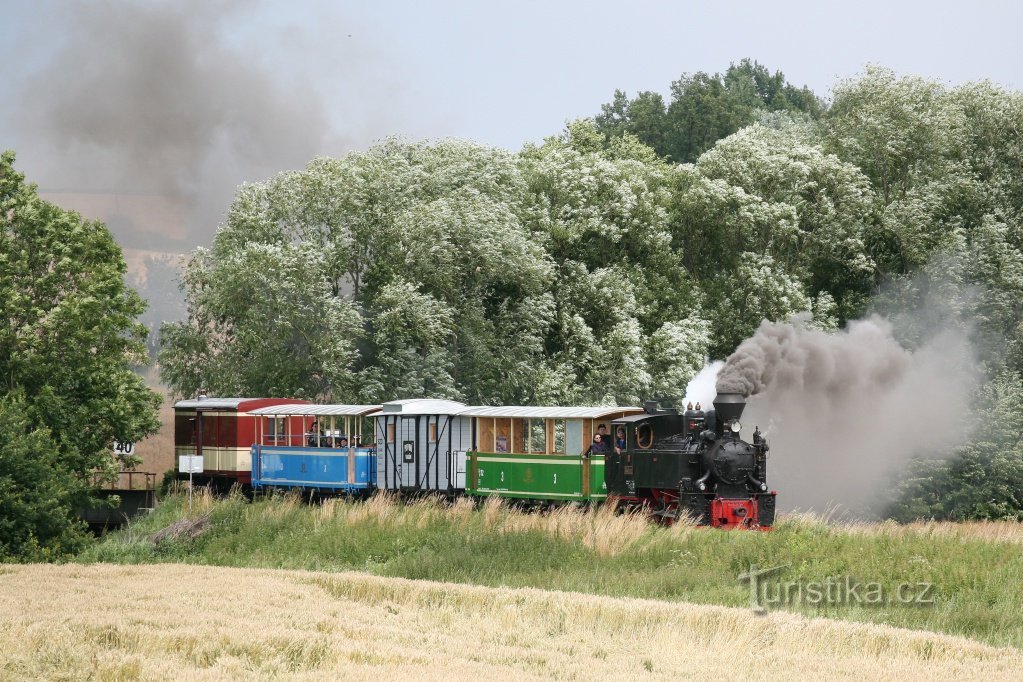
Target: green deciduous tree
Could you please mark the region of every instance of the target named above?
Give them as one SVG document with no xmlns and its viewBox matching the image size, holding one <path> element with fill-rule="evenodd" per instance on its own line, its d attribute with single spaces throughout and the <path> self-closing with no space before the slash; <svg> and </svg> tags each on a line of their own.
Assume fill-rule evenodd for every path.
<svg viewBox="0 0 1023 682">
<path fill-rule="evenodd" d="M 684 74 L 671 84 L 671 102 L 665 105 L 662 95 L 652 92 L 641 92 L 631 101 L 622 90 L 616 90 L 612 102 L 602 106 L 602 111 L 595 119 L 598 129 L 609 139 L 631 133 L 662 156 L 676 162 L 693 162 L 718 141 L 755 121 L 760 111 L 789 111 L 816 118 L 823 112 L 822 102 L 807 87 L 797 88 L 788 83 L 780 70 L 772 73 L 764 66 L 747 58 L 736 64 L 732 63 L 724 74 L 698 72 L 694 74 Z"/>
<path fill-rule="evenodd" d="M 559 401 L 637 403 L 655 386 L 677 388 L 681 376 L 699 369 L 679 368 L 667 379 L 660 374 L 669 371 L 661 362 L 653 375 L 650 337 L 666 322 L 700 319 L 699 289 L 680 265 L 679 255 L 672 247 L 668 218 L 670 169 L 629 135 L 604 150 L 593 121 L 584 120 L 571 123 L 562 137 L 549 139 L 542 147 L 524 150 L 523 157 L 533 205 L 533 223 L 558 269 L 554 297 L 558 319 L 547 340 L 547 351 L 560 376 L 570 376 Z M 705 336 L 692 334 L 692 352 L 702 358 L 707 349 Z"/>
<path fill-rule="evenodd" d="M 284 173 L 266 182 L 241 188 L 210 250 L 195 253 L 184 276 L 191 314 L 188 322 L 164 327 L 165 345 L 160 357 L 165 376 L 179 393 L 191 393 L 201 386 L 215 392 L 251 392 L 299 395 L 332 400 L 376 400 L 423 395 L 464 398 L 480 402 L 521 399 L 533 390 L 545 333 L 553 312 L 547 296 L 552 266 L 524 223 L 525 186 L 514 154 L 458 141 L 429 145 L 388 141 L 367 151 L 336 159 L 316 159 L 303 171 Z M 269 384 L 263 379 L 279 375 L 274 365 L 282 360 L 289 365 L 287 380 Z M 191 360 L 198 348 L 207 356 L 197 364 Z"/>
<path fill-rule="evenodd" d="M 35 527 L 7 529 L 14 555 L 31 545 L 43 552 L 62 552 L 75 534 L 74 507 L 87 505 L 93 471 L 107 472 L 116 467 L 111 450 L 114 439 L 135 441 L 157 430 L 156 408 L 160 400 L 130 368 L 133 363 L 144 364 L 146 329 L 136 321 L 145 304 L 124 282 L 126 267 L 120 250 L 106 227 L 41 200 L 36 191 L 13 167 L 14 155 L 7 151 L 0 160 L 0 398 L 4 398 L 3 421 L 7 476 L 0 485 L 0 496 L 20 497 L 21 501 L 0 502 L 18 507 L 18 523 L 40 522 Z M 38 477 L 54 499 L 48 502 L 24 488 L 33 476 L 11 471 L 11 457 L 38 457 L 24 466 L 38 474 L 41 461 L 54 475 Z"/>
<path fill-rule="evenodd" d="M 61 457 L 59 447 L 47 428 L 33 424 L 28 416 L 28 405 L 22 392 L 18 391 L 0 397 L 0 476 L 0 562 L 13 560 L 38 561 L 57 559 L 82 547 L 84 540 L 84 522 L 74 520 L 78 505 L 86 491 L 81 478 L 69 469 Z"/>
<path fill-rule="evenodd" d="M 763 215 L 744 225 L 745 229 L 738 235 L 742 243 L 733 247 L 733 256 L 742 250 L 771 256 L 783 270 L 801 281 L 810 295 L 815 296 L 825 292 L 835 299 L 840 324 L 861 315 L 877 281 L 876 265 L 867 250 L 864 239 L 873 222 L 874 195 L 867 178 L 855 166 L 823 151 L 815 126 L 792 122 L 775 128 L 754 124 L 723 140 L 699 160 L 697 168 L 704 177 L 727 182 L 730 188 L 738 188 L 752 201 L 747 204 L 751 213 Z"/>
</svg>

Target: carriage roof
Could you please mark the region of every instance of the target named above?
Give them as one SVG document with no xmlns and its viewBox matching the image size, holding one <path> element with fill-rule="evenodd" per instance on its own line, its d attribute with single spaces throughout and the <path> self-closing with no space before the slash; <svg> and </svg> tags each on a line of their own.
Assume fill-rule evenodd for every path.
<svg viewBox="0 0 1023 682">
<path fill-rule="evenodd" d="M 178 401 L 174 405 L 175 410 L 187 409 L 220 410 L 235 410 L 239 412 L 245 412 L 269 406 L 287 404 L 299 404 L 308 405 L 307 401 L 296 399 L 231 397 L 227 398 L 210 398 L 205 397 L 197 399 L 187 399 Z"/>
<path fill-rule="evenodd" d="M 478 417 L 509 418 L 554 419 L 600 419 L 624 413 L 637 412 L 642 412 L 642 408 L 626 406 L 596 406 L 592 407 L 560 406 L 472 406 L 461 412 L 461 416 Z"/>
<path fill-rule="evenodd" d="M 461 415 L 466 408 L 463 403 L 442 399 L 406 399 L 386 402 L 382 404 L 381 411 L 373 416 L 402 415 L 406 416 L 427 415 Z"/>
<path fill-rule="evenodd" d="M 269 406 L 253 410 L 249 414 L 263 416 L 288 416 L 292 415 L 309 416 L 369 416 L 381 410 L 379 405 L 316 404 L 315 404 L 290 404 L 286 405 Z"/>
</svg>

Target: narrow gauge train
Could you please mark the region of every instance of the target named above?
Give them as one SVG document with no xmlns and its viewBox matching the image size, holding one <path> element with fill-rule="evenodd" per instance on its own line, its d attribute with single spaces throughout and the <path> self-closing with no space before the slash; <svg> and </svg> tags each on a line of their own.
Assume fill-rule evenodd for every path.
<svg viewBox="0 0 1023 682">
<path fill-rule="evenodd" d="M 259 491 L 283 489 L 319 494 L 369 495 L 380 489 L 406 495 L 425 494 L 495 496 L 542 504 L 599 503 L 609 498 L 643 507 L 668 522 L 687 514 L 712 527 L 770 528 L 774 522 L 775 491 L 768 491 L 766 473 L 767 443 L 757 430 L 750 444 L 739 438 L 743 396 L 723 393 L 710 411 L 663 409 L 652 401 L 643 407 L 475 407 L 448 400 L 423 399 L 399 400 L 377 405 L 318 405 L 295 400 L 209 399 L 182 401 L 177 404 L 176 446 L 179 454 L 202 455 L 206 471 L 198 480 L 218 484 L 241 483 Z M 212 417 L 218 420 L 216 428 L 208 426 Z"/>
</svg>

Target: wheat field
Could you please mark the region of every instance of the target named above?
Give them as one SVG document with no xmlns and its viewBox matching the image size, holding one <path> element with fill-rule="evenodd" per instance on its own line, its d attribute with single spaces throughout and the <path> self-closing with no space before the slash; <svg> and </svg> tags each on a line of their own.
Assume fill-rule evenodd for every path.
<svg viewBox="0 0 1023 682">
<path fill-rule="evenodd" d="M 944 635 L 774 613 L 759 617 L 746 610 L 522 589 L 490 588 L 375 577 L 367 575 L 172 565 L 119 566 L 103 564 L 0 566 L 0 679 L 228 679 L 261 677 L 369 679 L 603 679 L 630 676 L 653 679 L 714 677 L 754 679 L 827 676 L 850 679 L 1018 678 L 1023 652 Z"/>
</svg>

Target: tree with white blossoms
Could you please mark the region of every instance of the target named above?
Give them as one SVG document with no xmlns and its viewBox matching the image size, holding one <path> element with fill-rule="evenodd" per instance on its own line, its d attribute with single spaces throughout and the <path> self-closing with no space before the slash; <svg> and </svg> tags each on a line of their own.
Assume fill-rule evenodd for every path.
<svg viewBox="0 0 1023 682">
<path fill-rule="evenodd" d="M 834 89 L 834 101 L 824 127 L 825 148 L 861 169 L 875 189 L 875 224 L 865 237 L 882 275 L 905 275 L 925 264 L 932 252 L 947 245 L 954 229 L 979 219 L 973 208 L 981 199 L 983 190 L 965 159 L 965 134 L 971 125 L 963 110 L 942 84 L 919 77 L 898 77 L 890 70 L 871 66 L 862 76 L 839 83 Z"/>
<path fill-rule="evenodd" d="M 894 515 L 908 519 L 924 515 L 945 518 L 1019 518 L 1023 506 L 1015 492 L 1023 483 L 1018 451 L 1019 429 L 991 436 L 989 426 L 1019 422 L 1023 413 L 1016 398 L 1023 367 L 1023 180 L 1019 171 L 1023 158 L 1023 96 L 983 82 L 953 88 L 916 76 L 899 76 L 886 69 L 874 68 L 835 87 L 834 103 L 824 123 L 825 148 L 862 169 L 874 188 L 874 221 L 864 239 L 885 283 L 870 307 L 895 319 L 898 335 L 912 345 L 940 328 L 956 324 L 969 331 L 978 364 L 992 380 L 978 392 L 977 405 L 995 414 L 976 420 L 975 442 L 960 449 L 954 459 L 920 462 L 903 488 Z"/>
<path fill-rule="evenodd" d="M 714 357 L 722 357 L 754 332 L 762 320 L 785 321 L 800 313 L 811 313 L 813 327 L 831 330 L 838 325 L 834 315 L 834 301 L 826 291 L 814 299 L 807 295 L 801 283 L 777 264 L 771 256 L 744 252 L 737 270 L 724 280 L 714 299 L 713 318 L 719 345 Z"/>
<path fill-rule="evenodd" d="M 711 342 L 711 324 L 706 320 L 698 318 L 687 318 L 679 321 L 667 321 L 648 337 L 647 344 L 647 354 L 652 381 L 650 387 L 652 396 L 657 398 L 666 397 L 680 400 L 685 397 L 686 389 L 689 383 L 695 375 L 705 364 L 706 354 Z"/>
<path fill-rule="evenodd" d="M 356 357 L 362 322 L 358 311 L 347 298 L 333 296 L 323 272 L 325 257 L 314 245 L 250 242 L 231 253 L 213 257 L 219 249 L 196 251 L 185 270 L 184 282 L 189 295 L 189 321 L 163 326 L 163 348 L 160 355 L 162 377 L 182 395 L 194 395 L 202 389 L 218 395 L 279 395 L 315 398 L 356 396 L 358 391 L 350 371 Z"/>
<path fill-rule="evenodd" d="M 877 268 L 867 250 L 864 238 L 871 226 L 874 195 L 867 177 L 854 165 L 824 151 L 816 124 L 794 121 L 775 116 L 772 121 L 776 127 L 754 124 L 723 140 L 700 158 L 696 165 L 701 174 L 711 179 L 724 181 L 770 207 L 765 218 L 754 223 L 762 227 L 760 231 L 743 233 L 742 250 L 771 256 L 782 269 L 802 282 L 808 294 L 813 297 L 826 293 L 835 299 L 840 322 L 860 316 L 877 281 Z"/>
<path fill-rule="evenodd" d="M 680 253 L 683 265 L 702 286 L 712 326 L 711 355 L 724 358 L 764 320 L 784 320 L 798 312 L 815 312 L 823 326 L 831 326 L 861 314 L 877 275 L 862 238 L 869 224 L 872 193 L 866 178 L 855 167 L 823 152 L 814 125 L 775 116 L 769 125 L 754 124 L 721 141 L 695 164 L 678 166 L 671 179 L 673 190 L 669 222 L 674 248 Z"/>
<path fill-rule="evenodd" d="M 548 139 L 542 147 L 528 148 L 521 154 L 534 206 L 531 210 L 537 234 L 555 262 L 557 276 L 554 294 L 556 321 L 546 345 L 558 376 L 568 379 L 556 399 L 563 402 L 636 403 L 648 394 L 653 385 L 675 387 L 674 394 L 684 395 L 684 385 L 678 390 L 679 376 L 688 370 L 675 370 L 672 380 L 651 373 L 650 336 L 667 321 L 699 320 L 700 290 L 680 265 L 667 224 L 670 195 L 666 181 L 670 171 L 651 151 L 627 134 L 606 147 L 592 120 L 571 122 L 563 136 Z M 689 375 L 698 371 L 707 350 L 706 337 L 695 333 L 689 341 L 693 355 L 701 357 Z M 668 370 L 658 364 L 659 373 Z"/>
<path fill-rule="evenodd" d="M 680 373 L 699 370 L 695 361 L 685 369 L 664 367 L 662 352 L 658 372 L 672 372 L 670 381 L 649 373 L 650 336 L 667 322 L 699 321 L 699 289 L 679 266 L 666 229 L 666 167 L 650 150 L 628 136 L 607 147 L 591 121 L 571 124 L 565 135 L 517 155 L 459 141 L 413 144 L 391 141 L 341 159 L 316 159 L 305 169 L 241 188 L 210 250 L 195 252 L 184 279 L 190 306 L 190 321 L 164 329 L 163 375 L 178 392 L 284 393 L 326 399 L 376 400 L 424 395 L 493 403 L 638 402 L 654 384 L 682 392 Z M 706 354 L 706 335 L 693 334 L 690 351 L 694 357 Z"/>
<path fill-rule="evenodd" d="M 425 394 L 487 402 L 520 398 L 541 384 L 544 338 L 554 311 L 550 301 L 551 263 L 521 220 L 524 187 L 514 154 L 457 141 L 428 145 L 388 141 L 367 151 L 336 159 L 316 159 L 303 171 L 283 173 L 264 183 L 242 186 L 210 250 L 196 251 L 184 275 L 190 320 L 165 327 L 161 364 L 164 376 L 179 394 L 190 394 L 201 388 L 220 393 L 288 394 L 334 400 L 376 400 Z"/>
</svg>

